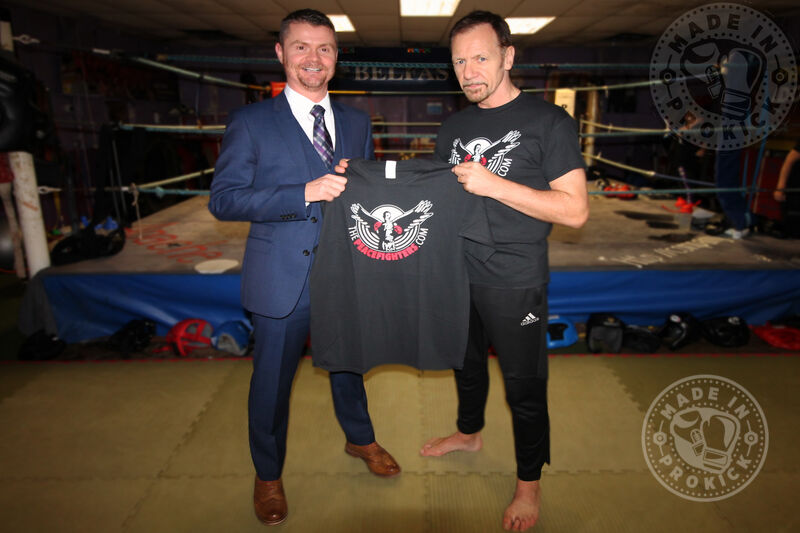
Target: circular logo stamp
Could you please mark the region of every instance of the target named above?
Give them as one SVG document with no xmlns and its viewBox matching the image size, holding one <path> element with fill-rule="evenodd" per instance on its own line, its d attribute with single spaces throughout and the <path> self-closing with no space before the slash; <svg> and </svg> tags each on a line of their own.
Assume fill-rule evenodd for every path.
<svg viewBox="0 0 800 533">
<path fill-rule="evenodd" d="M 747 6 L 731 3 L 716 3 L 702 6 L 685 13 L 668 27 L 656 44 L 650 61 L 650 80 L 651 94 L 657 109 L 672 131 L 687 141 L 698 146 L 715 150 L 733 150 L 754 144 L 776 129 L 785 118 L 793 102 L 797 86 L 796 59 L 790 43 L 780 28 L 765 15 Z"/>
<path fill-rule="evenodd" d="M 651 404 L 646 414 L 642 430 L 642 443 L 645 460 L 650 470 L 661 484 L 671 492 L 688 500 L 704 502 L 716 501 L 732 496 L 746 487 L 760 471 L 765 459 L 768 447 L 768 431 L 766 419 L 760 406 L 753 396 L 740 385 L 728 379 L 712 375 L 696 375 L 679 380 L 667 387 Z"/>
</svg>

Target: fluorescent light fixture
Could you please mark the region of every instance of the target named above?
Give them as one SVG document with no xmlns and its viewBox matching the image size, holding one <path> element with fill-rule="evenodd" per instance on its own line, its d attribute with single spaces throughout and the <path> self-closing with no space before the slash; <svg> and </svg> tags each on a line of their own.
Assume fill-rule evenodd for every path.
<svg viewBox="0 0 800 533">
<path fill-rule="evenodd" d="M 327 15 L 333 24 L 336 32 L 355 32 L 355 29 L 351 21 L 347 15 L 343 14 L 337 14 L 335 15 Z"/>
<path fill-rule="evenodd" d="M 534 34 L 555 19 L 555 17 L 510 17 L 505 19 L 509 26 L 512 34 Z"/>
<path fill-rule="evenodd" d="M 461 0 L 400 0 L 401 16 L 409 17 L 413 16 L 424 17 L 422 16 L 433 17 L 449 17 L 453 15 L 460 1 Z"/>
</svg>

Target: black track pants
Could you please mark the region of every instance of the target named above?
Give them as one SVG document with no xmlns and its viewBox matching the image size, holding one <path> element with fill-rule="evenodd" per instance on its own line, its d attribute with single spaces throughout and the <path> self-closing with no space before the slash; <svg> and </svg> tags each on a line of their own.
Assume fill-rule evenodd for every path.
<svg viewBox="0 0 800 533">
<path fill-rule="evenodd" d="M 489 345 L 493 346 L 503 374 L 507 399 L 512 415 L 518 478 L 524 481 L 534 481 L 540 478 L 543 464 L 550 461 L 549 438 L 549 423 L 547 405 L 547 361 L 546 336 L 548 317 L 546 286 L 523 289 L 503 289 L 472 285 L 471 290 L 471 309 L 468 344 L 464 367 L 455 373 L 459 402 L 457 426 L 462 433 L 469 434 L 479 432 L 484 427 L 484 414 L 489 384 L 487 361 Z"/>
</svg>

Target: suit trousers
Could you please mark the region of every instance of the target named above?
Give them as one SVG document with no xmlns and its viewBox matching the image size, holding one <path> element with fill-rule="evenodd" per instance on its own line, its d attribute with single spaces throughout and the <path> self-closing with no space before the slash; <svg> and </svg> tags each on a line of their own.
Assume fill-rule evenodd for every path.
<svg viewBox="0 0 800 533">
<path fill-rule="evenodd" d="M 462 433 L 471 434 L 480 431 L 484 425 L 484 413 L 489 390 L 488 353 L 490 345 L 494 348 L 503 375 L 507 402 L 512 412 L 512 418 L 518 479 L 525 481 L 540 480 L 543 464 L 550 461 L 549 420 L 547 404 L 547 341 L 546 336 L 548 319 L 547 286 L 518 289 L 497 288 L 471 285 L 471 306 L 468 347 L 463 368 L 455 373 L 459 401 L 457 427 Z"/>
<path fill-rule="evenodd" d="M 285 458 L 290 394 L 293 380 L 308 337 L 310 324 L 308 280 L 295 309 L 286 317 L 278 319 L 253 314 L 254 332 L 254 357 L 248 404 L 250 450 L 258 478 L 264 481 L 280 479 Z M 368 412 L 366 395 L 362 375 L 348 372 L 330 373 L 330 380 L 335 413 L 348 441 L 357 445 L 366 445 L 375 441 L 374 432 Z"/>
</svg>

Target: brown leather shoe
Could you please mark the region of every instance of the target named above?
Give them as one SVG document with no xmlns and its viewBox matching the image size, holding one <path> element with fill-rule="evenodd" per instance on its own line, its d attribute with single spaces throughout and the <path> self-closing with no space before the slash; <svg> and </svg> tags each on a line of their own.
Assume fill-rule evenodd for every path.
<svg viewBox="0 0 800 533">
<path fill-rule="evenodd" d="M 269 481 L 261 481 L 257 475 L 255 479 L 254 496 L 254 507 L 257 518 L 265 525 L 276 525 L 282 523 L 286 519 L 288 512 L 287 504 L 281 480 Z"/>
<path fill-rule="evenodd" d="M 392 456 L 376 442 L 363 446 L 358 446 L 347 442 L 345 449 L 346 453 L 354 457 L 360 458 L 364 460 L 369 470 L 374 474 L 381 477 L 392 477 L 398 475 L 401 471 L 400 467 Z"/>
</svg>

